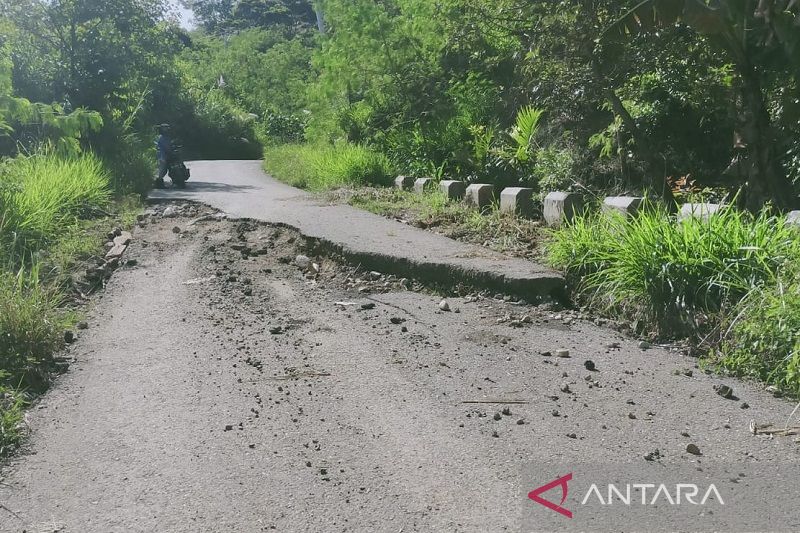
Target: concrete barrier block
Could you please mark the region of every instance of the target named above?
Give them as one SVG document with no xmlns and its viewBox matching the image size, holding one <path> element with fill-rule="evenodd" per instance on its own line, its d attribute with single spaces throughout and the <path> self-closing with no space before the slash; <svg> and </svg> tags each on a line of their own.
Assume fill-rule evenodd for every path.
<svg viewBox="0 0 800 533">
<path fill-rule="evenodd" d="M 565 221 L 569 222 L 573 219 L 575 215 L 581 211 L 583 207 L 582 197 L 579 194 L 567 192 L 558 191 L 549 193 L 545 198 L 543 204 L 543 214 L 546 224 L 550 226 L 559 226 Z"/>
<path fill-rule="evenodd" d="M 433 179 L 429 178 L 419 178 L 415 180 L 413 188 L 416 193 L 421 194 L 428 191 L 433 187 L 435 183 Z"/>
<path fill-rule="evenodd" d="M 690 218 L 698 218 L 703 220 L 707 220 L 714 214 L 720 211 L 722 206 L 720 204 L 704 203 L 686 203 L 681 206 L 680 212 L 678 214 L 678 220 L 682 220 Z"/>
<path fill-rule="evenodd" d="M 635 215 L 638 211 L 644 199 L 640 197 L 618 196 L 620 197 L 606 197 L 603 202 L 602 209 L 605 212 L 615 211 L 627 216 Z"/>
<path fill-rule="evenodd" d="M 494 190 L 492 185 L 486 184 L 471 184 L 466 189 L 465 199 L 468 204 L 475 206 L 482 210 L 491 206 L 494 199 Z"/>
<path fill-rule="evenodd" d="M 533 189 L 521 187 L 507 187 L 501 191 L 500 198 L 500 210 L 504 213 L 510 213 L 525 217 L 529 217 L 532 215 L 533 207 L 532 199 Z"/>
<path fill-rule="evenodd" d="M 414 187 L 415 180 L 412 176 L 398 176 L 395 180 L 395 188 L 403 190 L 410 190 Z"/>
<path fill-rule="evenodd" d="M 446 196 L 450 200 L 460 200 L 466 195 L 466 182 L 455 180 L 442 180 L 440 183 L 440 189 Z"/>
</svg>

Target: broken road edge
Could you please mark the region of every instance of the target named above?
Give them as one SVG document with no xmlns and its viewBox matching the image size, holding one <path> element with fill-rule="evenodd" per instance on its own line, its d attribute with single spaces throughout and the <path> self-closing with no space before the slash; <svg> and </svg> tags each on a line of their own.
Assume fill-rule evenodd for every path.
<svg viewBox="0 0 800 533">
<path fill-rule="evenodd" d="M 433 260 L 421 261 L 402 256 L 357 249 L 345 243 L 334 241 L 324 237 L 309 235 L 301 228 L 285 222 L 273 221 L 267 224 L 296 231 L 306 240 L 315 254 L 340 258 L 344 262 L 361 268 L 413 279 L 423 284 L 441 288 L 451 289 L 463 287 L 478 290 L 489 290 L 522 299 L 530 303 L 552 300 L 568 302 L 566 278 L 556 272 L 532 272 L 528 274 L 510 275 L 499 270 L 483 269 L 468 265 L 461 264 L 454 260 Z M 228 220 L 262 222 L 256 219 L 228 215 Z M 167 199 L 148 199 L 148 203 L 154 204 L 175 202 Z M 182 200 L 183 202 L 200 204 L 216 210 L 218 209 L 202 202 Z"/>
</svg>

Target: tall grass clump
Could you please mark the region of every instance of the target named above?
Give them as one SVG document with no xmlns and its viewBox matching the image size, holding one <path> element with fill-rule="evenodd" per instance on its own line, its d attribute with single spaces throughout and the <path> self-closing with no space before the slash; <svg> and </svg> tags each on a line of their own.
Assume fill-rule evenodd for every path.
<svg viewBox="0 0 800 533">
<path fill-rule="evenodd" d="M 739 303 L 723 324 L 722 342 L 714 357 L 719 366 L 738 376 L 755 378 L 776 386 L 783 391 L 800 398 L 800 272 L 796 265 L 787 266 L 786 272 L 782 273 L 776 283 L 760 287 L 749 294 Z"/>
<path fill-rule="evenodd" d="M 66 159 L 50 155 L 38 155 L 29 157 L 20 157 L 6 164 L 0 174 L 0 249 L 15 257 L 22 257 L 53 240 L 80 217 L 107 203 L 110 197 L 108 175 L 100 160 L 92 154 Z"/>
<path fill-rule="evenodd" d="M 24 409 L 28 406 L 30 395 L 42 392 L 47 388 L 53 353 L 60 348 L 63 342 L 61 316 L 57 310 L 59 300 L 57 292 L 51 291 L 42 286 L 39 281 L 38 269 L 34 267 L 27 272 L 21 270 L 15 274 L 0 270 L 0 457 L 7 455 L 20 444 L 23 434 Z"/>
<path fill-rule="evenodd" d="M 62 346 L 64 325 L 57 310 L 61 297 L 55 289 L 49 289 L 40 283 L 38 269 L 35 267 L 28 272 L 20 271 L 16 273 L 0 272 L 0 387 L 21 387 L 41 391 L 46 386 L 48 368 L 53 353 Z"/>
<path fill-rule="evenodd" d="M 264 154 L 264 168 L 278 179 L 297 187 L 315 190 L 327 190 L 347 186 L 377 185 L 382 186 L 390 185 L 394 177 L 394 170 L 388 158 L 384 155 L 364 146 L 350 143 L 342 143 L 334 145 L 303 145 L 291 144 L 266 147 Z"/>
<path fill-rule="evenodd" d="M 661 333 L 684 333 L 694 330 L 712 314 L 731 307 L 750 291 L 765 284 L 774 283 L 780 268 L 789 258 L 798 257 L 798 240 L 791 229 L 786 227 L 781 218 L 772 216 L 766 210 L 757 216 L 727 208 L 705 220 L 695 216 L 678 221 L 663 209 L 649 206 L 636 216 L 628 218 L 614 214 L 587 214 L 554 233 L 549 249 L 549 259 L 553 265 L 564 269 L 573 281 L 581 298 L 602 311 L 620 313 L 631 318 L 640 319 Z"/>
</svg>

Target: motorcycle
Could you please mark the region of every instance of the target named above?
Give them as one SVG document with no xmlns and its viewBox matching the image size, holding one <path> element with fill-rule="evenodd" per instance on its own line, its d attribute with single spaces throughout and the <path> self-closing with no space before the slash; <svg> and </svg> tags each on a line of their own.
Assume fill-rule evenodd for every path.
<svg viewBox="0 0 800 533">
<path fill-rule="evenodd" d="M 170 149 L 168 160 L 168 174 L 173 183 L 174 186 L 178 188 L 185 188 L 185 183 L 190 179 L 190 171 L 185 164 L 182 158 L 181 151 L 181 146 L 173 143 Z"/>
</svg>

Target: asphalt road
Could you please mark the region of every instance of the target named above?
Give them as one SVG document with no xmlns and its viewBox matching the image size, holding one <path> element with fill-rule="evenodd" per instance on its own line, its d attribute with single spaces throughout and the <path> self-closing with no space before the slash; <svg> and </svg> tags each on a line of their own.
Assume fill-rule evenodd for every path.
<svg viewBox="0 0 800 533">
<path fill-rule="evenodd" d="M 236 217 L 244 217 L 270 223 L 286 225 L 298 230 L 308 238 L 320 240 L 332 249 L 347 256 L 351 260 L 375 269 L 388 270 L 408 276 L 424 276 L 444 284 L 469 283 L 482 287 L 489 286 L 507 293 L 523 295 L 529 299 L 537 295 L 549 295 L 561 291 L 565 285 L 562 276 L 550 269 L 532 262 L 506 256 L 488 249 L 459 242 L 345 205 L 330 205 L 310 194 L 277 181 L 263 172 L 260 161 L 195 161 L 189 163 L 192 175 L 188 188 L 155 190 L 150 194 L 153 200 L 190 200 L 204 203 Z"/>
<path fill-rule="evenodd" d="M 442 295 L 430 294 L 412 281 L 356 270 L 310 253 L 305 239 L 291 230 L 258 224 L 208 220 L 189 224 L 203 214 L 195 209 L 178 218 L 155 217 L 137 232 L 128 256 L 138 263 L 119 269 L 90 313 L 90 327 L 70 350 L 76 362 L 29 414 L 31 437 L 25 452 L 2 469 L 0 531 L 32 532 L 485 531 L 569 531 L 579 527 L 582 491 L 576 484 L 563 504 L 576 513 L 571 521 L 526 497 L 528 492 L 570 471 L 583 483 L 592 469 L 610 470 L 618 480 L 641 475 L 653 482 L 675 473 L 712 473 L 725 498 L 743 496 L 742 503 L 721 508 L 688 507 L 674 517 L 672 506 L 642 507 L 634 525 L 623 513 L 595 514 L 579 529 L 593 531 L 799 531 L 797 504 L 798 445 L 792 439 L 752 436 L 749 422 L 783 424 L 794 406 L 750 384 L 705 374 L 691 359 L 661 348 L 639 350 L 638 343 L 575 313 L 548 306 L 531 307 L 488 297 L 467 298 L 446 295 L 450 311 L 440 309 Z M 721 381 L 732 385 L 739 400 L 722 399 L 712 388 Z M 304 253 L 319 267 L 298 268 L 295 256 Z M 700 448 L 700 457 L 686 452 L 690 442 Z M 558 504 L 558 494 L 544 496 Z"/>
</svg>

